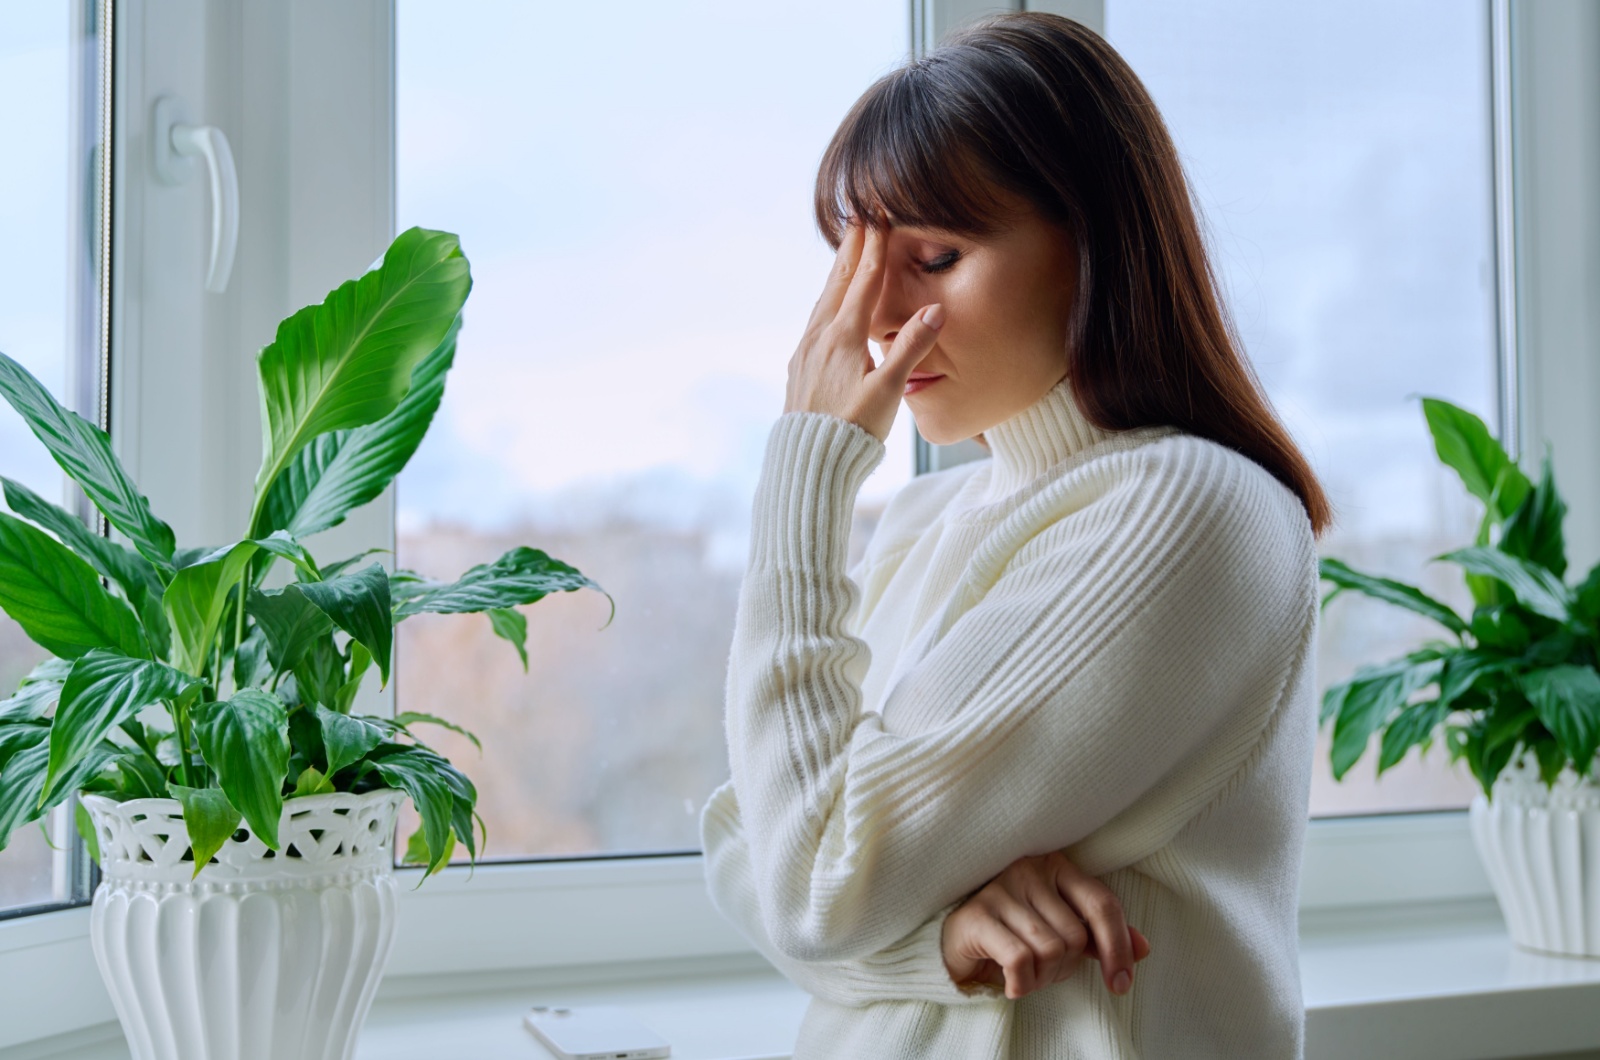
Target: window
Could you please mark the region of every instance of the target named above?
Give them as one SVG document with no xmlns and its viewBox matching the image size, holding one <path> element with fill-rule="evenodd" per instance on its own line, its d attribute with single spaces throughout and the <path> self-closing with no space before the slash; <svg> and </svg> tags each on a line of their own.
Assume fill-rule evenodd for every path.
<svg viewBox="0 0 1600 1060">
<path fill-rule="evenodd" d="M 0 6 L 0 141 L 13 147 L 0 171 L 0 229 L 9 252 L 0 257 L 0 349 L 23 365 L 64 401 L 92 420 L 98 420 L 100 355 L 99 296 L 100 175 L 95 165 L 100 127 L 99 56 L 93 3 Z M 40 824 L 17 830 L 0 856 L 0 914 L 79 899 L 77 845 L 67 814 L 60 808 Z M 55 502 L 72 505 L 65 476 L 9 406 L 0 401 L 0 474 Z M 47 655 L 0 612 L 0 699 L 7 698 L 26 674 Z"/>
<path fill-rule="evenodd" d="M 1417 395 L 1439 396 L 1474 411 L 1499 432 L 1490 65 L 1486 5 L 1437 0 L 1399 5 L 1372 0 L 1333 4 L 1284 4 L 1263 0 L 1106 0 L 1106 35 L 1145 82 L 1169 124 L 1209 228 L 1213 257 L 1244 345 L 1272 400 L 1331 494 L 1337 519 L 1319 549 L 1360 569 L 1416 584 L 1468 615 L 1473 607 L 1457 567 L 1428 558 L 1471 542 L 1482 508 L 1435 455 Z M 1442 743 L 1375 777 L 1376 747 L 1335 784 L 1325 729 L 1317 746 L 1311 815 L 1464 808 L 1477 788 L 1464 763 L 1450 766 Z M 1343 680 L 1360 664 L 1394 658 L 1442 632 L 1425 620 L 1348 593 L 1325 611 L 1317 661 L 1321 687 Z"/>
<path fill-rule="evenodd" d="M 455 365 L 433 430 L 397 485 L 397 564 L 442 578 L 525 543 L 575 565 L 614 595 L 617 615 L 596 592 L 553 594 L 528 608 L 529 674 L 482 617 L 417 615 L 399 628 L 396 707 L 451 716 L 483 738 L 484 754 L 447 733 L 432 741 L 479 784 L 492 858 L 696 851 L 703 798 L 727 776 L 721 697 L 739 582 L 747 555 L 749 508 L 768 428 L 782 410 L 788 362 L 833 257 L 811 222 L 811 177 L 838 119 L 865 86 L 904 57 L 910 37 L 904 0 L 834 0 L 800 10 L 731 0 L 613 6 L 602 26 L 587 8 L 504 3 L 457 6 L 402 0 L 396 10 L 397 231 L 415 224 L 458 232 L 476 273 Z M 864 488 L 858 508 L 858 549 L 891 491 L 911 478 L 912 425 L 903 412 L 884 462 Z"/>
</svg>

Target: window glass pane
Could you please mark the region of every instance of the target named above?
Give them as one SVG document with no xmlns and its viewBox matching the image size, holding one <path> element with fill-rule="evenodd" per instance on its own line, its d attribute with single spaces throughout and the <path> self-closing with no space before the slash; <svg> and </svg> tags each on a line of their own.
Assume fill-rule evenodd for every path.
<svg viewBox="0 0 1600 1060">
<path fill-rule="evenodd" d="M 444 403 L 429 436 L 398 484 L 398 565 L 445 578 L 525 543 L 579 567 L 616 598 L 616 619 L 597 592 L 557 593 L 527 608 L 529 674 L 481 615 L 408 618 L 398 636 L 397 708 L 446 715 L 483 737 L 484 755 L 448 732 L 428 737 L 479 784 L 491 858 L 697 850 L 700 804 L 727 775 L 721 702 L 738 587 L 748 547 L 749 508 L 767 432 L 783 406 L 787 364 L 833 257 L 811 222 L 811 179 L 830 134 L 862 89 L 902 58 L 910 38 L 905 0 L 827 0 L 801 8 L 733 0 L 608 5 L 602 20 L 584 5 L 398 3 L 397 8 L 397 222 L 459 232 L 475 281 Z M 901 416 L 886 459 L 860 496 L 857 549 L 888 495 L 912 474 L 910 417 Z"/>
<path fill-rule="evenodd" d="M 1246 349 L 1278 410 L 1320 474 L 1337 510 L 1320 550 L 1357 568 L 1415 584 L 1467 614 L 1473 604 L 1456 567 L 1428 557 L 1471 543 L 1482 508 L 1435 456 L 1418 396 L 1437 396 L 1473 410 L 1497 433 L 1489 68 L 1485 4 L 1437 0 L 1286 4 L 1265 0 L 1106 0 L 1108 38 L 1144 80 L 1172 130 L 1210 230 L 1215 259 Z M 1375 778 L 1376 742 L 1340 783 L 1332 781 L 1326 730 L 1318 744 L 1312 816 L 1465 807 L 1476 787 L 1464 764 L 1452 767 L 1441 744 Z M 1344 680 L 1361 664 L 1394 658 L 1444 631 L 1405 612 L 1347 593 L 1325 611 L 1318 660 L 1321 687 Z"/>
<path fill-rule="evenodd" d="M 96 363 L 93 328 L 83 329 L 84 309 L 93 310 L 94 258 L 91 231 L 96 196 L 86 139 L 97 127 L 93 118 L 84 123 L 85 108 L 93 112 L 99 94 L 77 91 L 78 78 L 95 78 L 97 49 L 86 28 L 94 25 L 93 5 L 49 3 L 0 5 L 0 143 L 24 146 L 0 168 L 0 233 L 8 252 L 0 256 L 0 349 L 23 365 L 70 406 L 82 403 L 68 395 L 83 386 L 93 393 L 95 374 L 77 372 L 76 359 L 87 337 L 91 363 Z M 37 823 L 17 830 L 0 856 L 0 913 L 70 899 L 65 814 L 59 811 L 47 820 L 51 843 Z M 0 400 L 0 475 L 19 482 L 48 500 L 69 504 L 64 476 L 9 405 Z M 48 656 L 9 618 L 0 612 L 0 699 L 6 699 L 31 668 Z"/>
</svg>

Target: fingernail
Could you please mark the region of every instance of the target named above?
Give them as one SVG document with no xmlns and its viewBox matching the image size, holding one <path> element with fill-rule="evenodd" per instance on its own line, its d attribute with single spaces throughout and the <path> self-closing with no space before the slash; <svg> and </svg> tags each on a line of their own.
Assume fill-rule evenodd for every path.
<svg viewBox="0 0 1600 1060">
<path fill-rule="evenodd" d="M 1119 995 L 1125 994 L 1129 989 L 1131 985 L 1131 974 L 1125 969 L 1118 972 L 1112 981 L 1113 992 Z"/>
<path fill-rule="evenodd" d="M 932 329 L 939 330 L 945 321 L 945 315 L 942 304 L 934 304 L 923 311 L 922 316 L 923 322 Z"/>
</svg>

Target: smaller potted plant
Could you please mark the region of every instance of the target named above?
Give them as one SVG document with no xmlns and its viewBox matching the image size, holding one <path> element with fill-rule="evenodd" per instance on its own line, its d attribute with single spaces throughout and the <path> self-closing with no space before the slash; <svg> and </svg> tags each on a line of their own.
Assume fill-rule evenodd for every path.
<svg viewBox="0 0 1600 1060">
<path fill-rule="evenodd" d="M 396 238 L 378 266 L 287 318 L 257 357 L 265 438 L 253 509 L 241 540 L 216 548 L 181 548 L 119 463 L 104 432 L 63 407 L 19 364 L 0 353 L 0 393 L 129 545 L 92 533 L 75 517 L 12 481 L 0 479 L 9 513 L 0 512 L 0 605 L 51 657 L 0 708 L 0 849 L 12 832 L 81 791 L 75 821 L 104 873 L 93 899 L 90 940 L 116 1010 L 137 1060 L 203 1060 L 248 1055 L 269 1060 L 348 1060 L 395 934 L 393 838 L 397 808 L 409 796 L 421 818 L 406 858 L 438 872 L 461 842 L 475 862 L 476 790 L 468 778 L 416 736 L 415 725 L 456 725 L 421 712 L 385 718 L 352 713 L 357 691 L 371 670 L 388 682 L 395 625 L 416 613 L 483 613 L 526 662 L 526 619 L 515 607 L 597 583 L 537 549 L 518 547 L 446 584 L 365 561 L 367 553 L 322 564 L 302 542 L 381 494 L 419 446 L 441 401 L 471 276 L 455 235 L 412 228 Z M 295 579 L 275 586 L 269 577 L 282 560 Z"/>
<path fill-rule="evenodd" d="M 1379 733 L 1378 776 L 1415 748 L 1424 755 L 1441 732 L 1452 762 L 1464 759 L 1481 787 L 1469 810 L 1471 832 L 1515 944 L 1528 949 L 1578 956 L 1600 957 L 1600 863 L 1594 856 L 1600 829 L 1600 784 L 1593 769 L 1600 744 L 1600 564 L 1570 586 L 1562 524 L 1566 509 L 1553 480 L 1548 444 L 1539 482 L 1529 480 L 1477 416 L 1441 399 L 1421 399 L 1439 459 L 1452 468 L 1485 509 L 1473 544 L 1432 558 L 1460 566 L 1475 606 L 1467 617 L 1408 583 L 1358 572 L 1336 558 L 1320 559 L 1320 577 L 1334 584 L 1321 606 L 1348 589 L 1426 616 L 1450 633 L 1394 660 L 1363 667 L 1324 693 L 1319 724 L 1332 727 L 1331 764 L 1335 779 L 1341 779 Z"/>
</svg>

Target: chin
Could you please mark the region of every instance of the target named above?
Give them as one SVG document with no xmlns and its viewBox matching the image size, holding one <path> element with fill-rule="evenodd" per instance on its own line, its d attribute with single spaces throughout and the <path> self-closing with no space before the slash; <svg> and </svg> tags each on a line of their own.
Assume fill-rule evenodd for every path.
<svg viewBox="0 0 1600 1060">
<path fill-rule="evenodd" d="M 930 444 L 941 445 L 950 445 L 975 436 L 972 430 L 963 430 L 949 425 L 940 423 L 937 417 L 926 415 L 919 416 L 914 414 L 918 434 Z"/>
</svg>

